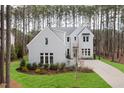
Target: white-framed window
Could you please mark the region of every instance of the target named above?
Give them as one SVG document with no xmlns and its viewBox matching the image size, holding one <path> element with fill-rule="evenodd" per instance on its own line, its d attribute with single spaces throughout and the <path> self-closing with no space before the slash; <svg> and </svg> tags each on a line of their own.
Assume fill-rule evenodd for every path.
<svg viewBox="0 0 124 93">
<path fill-rule="evenodd" d="M 82 55 L 85 56 L 90 56 L 91 54 L 91 49 L 87 48 L 89 49 L 84 48 L 86 49 L 82 49 Z"/>
<path fill-rule="evenodd" d="M 86 42 L 89 42 L 89 36 L 86 36 Z"/>
<path fill-rule="evenodd" d="M 48 53 L 45 53 L 45 63 L 48 64 Z"/>
<path fill-rule="evenodd" d="M 40 63 L 43 64 L 44 62 L 44 58 L 43 53 L 40 53 Z"/>
<path fill-rule="evenodd" d="M 85 36 L 83 36 L 83 42 L 85 42 Z"/>
<path fill-rule="evenodd" d="M 83 35 L 83 42 L 89 42 L 89 36 L 87 35 Z"/>
<path fill-rule="evenodd" d="M 82 49 L 82 55 L 84 55 L 84 49 Z"/>
<path fill-rule="evenodd" d="M 53 54 L 54 53 L 40 53 L 40 63 L 43 64 L 53 64 L 54 62 L 54 58 L 52 57 L 54 57 Z"/>
<path fill-rule="evenodd" d="M 85 49 L 85 56 L 87 56 L 87 49 Z"/>
<path fill-rule="evenodd" d="M 87 56 L 87 49 L 85 49 L 85 56 Z"/>
<path fill-rule="evenodd" d="M 74 40 L 76 40 L 76 37 L 74 37 Z"/>
<path fill-rule="evenodd" d="M 45 38 L 45 45 L 48 45 L 48 38 Z"/>
<path fill-rule="evenodd" d="M 90 49 L 88 49 L 88 56 L 90 56 Z"/>
<path fill-rule="evenodd" d="M 70 38 L 68 37 L 67 37 L 67 41 L 68 43 Z"/>
<path fill-rule="evenodd" d="M 67 55 L 71 54 L 69 53 L 69 49 L 67 49 Z"/>
<path fill-rule="evenodd" d="M 50 64 L 53 64 L 53 53 L 50 53 Z"/>
</svg>

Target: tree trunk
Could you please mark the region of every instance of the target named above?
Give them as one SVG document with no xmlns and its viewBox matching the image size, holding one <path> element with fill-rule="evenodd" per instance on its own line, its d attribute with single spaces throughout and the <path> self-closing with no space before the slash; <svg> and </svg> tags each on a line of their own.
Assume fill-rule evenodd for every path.
<svg viewBox="0 0 124 93">
<path fill-rule="evenodd" d="M 109 17 L 109 12 L 110 11 L 106 10 L 106 41 L 105 46 L 106 44 L 106 50 L 105 55 L 108 56 L 109 54 L 108 55 L 109 51 L 108 53 L 109 47 L 108 41 L 109 39 L 109 33 L 108 29 Z"/>
<path fill-rule="evenodd" d="M 114 26 L 113 31 L 114 31 L 113 44 L 113 48 L 112 57 L 112 61 L 114 61 L 115 56 L 114 58 L 115 54 L 115 50 L 116 48 L 115 44 L 116 40 L 115 42 L 116 38 L 115 40 L 116 28 L 115 30 L 116 26 L 116 6 L 114 6 Z"/>
<path fill-rule="evenodd" d="M 67 27 L 67 13 L 65 13 L 65 27 Z"/>
<path fill-rule="evenodd" d="M 73 7 L 72 11 L 73 21 L 73 27 L 75 27 L 76 22 L 75 21 L 76 17 L 75 16 L 75 7 L 73 5 L 72 9 Z"/>
<path fill-rule="evenodd" d="M 23 8 L 23 32 L 22 45 L 22 56 L 24 56 L 25 52 L 25 5 Z"/>
<path fill-rule="evenodd" d="M 119 12 L 120 14 L 119 9 L 118 7 L 118 45 L 117 54 L 117 58 L 119 58 L 119 54 L 120 54 L 119 50 L 120 46 L 119 47 L 120 42 L 119 44 L 120 41 L 119 36 L 120 33 L 119 32 Z"/>
<path fill-rule="evenodd" d="M 14 17 L 14 29 L 15 27 L 14 31 L 15 29 L 14 35 L 15 33 L 15 46 L 17 46 L 17 10 L 15 10 L 14 14 L 15 12 Z"/>
<path fill-rule="evenodd" d="M 10 16 L 11 18 L 11 11 L 10 13 L 11 7 L 10 5 L 7 5 L 6 10 L 7 17 L 6 24 L 7 31 L 6 34 L 6 88 L 9 88 L 10 86 L 10 61 L 11 51 L 11 47 L 10 43 L 11 41 L 10 37 L 11 25 L 11 21 Z"/>
<path fill-rule="evenodd" d="M 4 5 L 1 5 L 1 45 L 0 58 L 0 83 L 4 83 Z"/>
<path fill-rule="evenodd" d="M 102 31 L 102 10 L 101 10 L 100 23 L 100 28 L 99 41 L 99 48 L 98 46 L 99 50 L 99 61 L 100 59 L 101 52 L 100 49 L 101 51 L 100 47 L 101 43 L 100 44 L 101 38 L 101 36 L 100 38 Z"/>
</svg>

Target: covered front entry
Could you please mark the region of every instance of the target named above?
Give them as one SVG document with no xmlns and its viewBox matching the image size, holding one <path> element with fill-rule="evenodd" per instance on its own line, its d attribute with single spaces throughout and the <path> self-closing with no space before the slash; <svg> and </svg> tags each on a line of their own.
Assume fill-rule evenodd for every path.
<svg viewBox="0 0 124 93">
<path fill-rule="evenodd" d="M 54 57 L 53 53 L 40 53 L 40 63 L 43 64 L 53 64 L 54 60 L 54 58 L 52 57 Z"/>
</svg>

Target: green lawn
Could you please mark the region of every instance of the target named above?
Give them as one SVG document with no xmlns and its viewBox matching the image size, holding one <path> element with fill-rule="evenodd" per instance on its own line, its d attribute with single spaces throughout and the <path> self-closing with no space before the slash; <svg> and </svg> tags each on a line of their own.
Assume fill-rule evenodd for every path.
<svg viewBox="0 0 124 93">
<path fill-rule="evenodd" d="M 53 87 L 59 88 L 74 87 L 92 88 L 106 88 L 110 87 L 102 78 L 95 73 L 78 73 L 78 80 L 75 80 L 75 73 L 73 72 L 60 74 L 52 75 L 30 75 L 22 73 L 16 71 L 16 69 L 19 65 L 19 62 L 16 61 L 11 63 L 10 73 L 11 75 L 11 79 L 16 80 L 20 85 L 21 83 L 22 87 L 29 88 L 52 88 L 50 87 L 55 88 Z"/>
<path fill-rule="evenodd" d="M 116 63 L 106 59 L 102 57 L 100 57 L 101 59 L 100 58 L 101 61 L 113 66 L 114 67 L 118 69 L 123 72 L 124 72 L 124 64 Z M 98 60 L 98 57 L 97 58 Z"/>
</svg>

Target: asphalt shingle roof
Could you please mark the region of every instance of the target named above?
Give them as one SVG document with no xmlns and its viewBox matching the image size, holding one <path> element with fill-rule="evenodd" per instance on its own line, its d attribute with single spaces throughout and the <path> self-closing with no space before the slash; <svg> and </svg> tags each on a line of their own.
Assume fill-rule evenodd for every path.
<svg viewBox="0 0 124 93">
<path fill-rule="evenodd" d="M 76 28 L 77 27 L 61 27 L 59 28 L 55 27 L 51 27 L 51 29 L 53 32 L 56 31 L 61 31 L 66 32 L 66 35 L 70 35 Z"/>
</svg>

